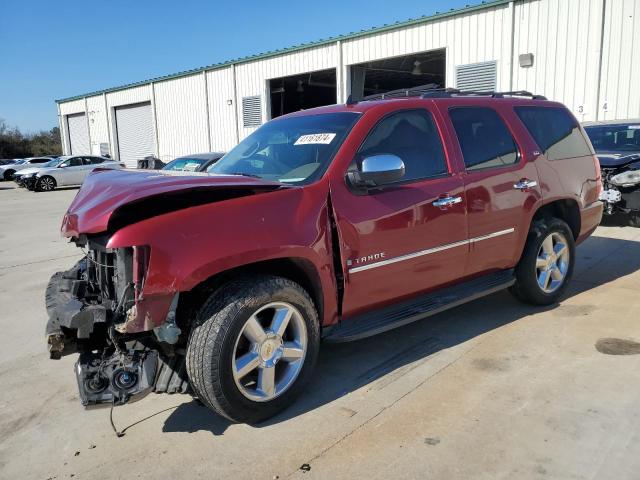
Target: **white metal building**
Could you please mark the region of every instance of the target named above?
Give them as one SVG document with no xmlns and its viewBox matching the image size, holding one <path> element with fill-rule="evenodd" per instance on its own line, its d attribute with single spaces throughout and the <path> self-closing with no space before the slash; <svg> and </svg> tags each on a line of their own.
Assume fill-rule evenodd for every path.
<svg viewBox="0 0 640 480">
<path fill-rule="evenodd" d="M 430 83 L 462 89 L 511 91 L 526 90 L 566 103 L 581 121 L 640 118 L 640 0 L 497 0 L 478 5 L 244 58 L 57 101 L 65 154 L 108 153 L 132 166 L 145 155 L 154 155 L 166 161 L 185 154 L 229 149 L 265 121 L 284 113 L 304 108 L 345 101 L 350 94 L 357 99 L 368 94 Z"/>
</svg>

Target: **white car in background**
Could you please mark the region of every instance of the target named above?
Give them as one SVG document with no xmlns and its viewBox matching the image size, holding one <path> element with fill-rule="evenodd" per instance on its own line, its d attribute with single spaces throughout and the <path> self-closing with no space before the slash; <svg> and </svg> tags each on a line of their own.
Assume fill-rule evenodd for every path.
<svg viewBox="0 0 640 480">
<path fill-rule="evenodd" d="M 47 162 L 43 164 L 39 164 L 35 167 L 23 169 L 14 173 L 13 175 L 13 179 L 19 187 L 27 188 L 33 190 L 35 180 L 35 176 L 39 171 L 43 169 L 55 167 L 63 161 L 62 157 L 57 157 L 59 158 L 54 158 Z"/>
<path fill-rule="evenodd" d="M 52 157 L 31 157 L 29 158 L 21 159 L 12 164 L 0 165 L 0 179 L 5 180 L 11 180 L 15 172 L 21 170 L 40 166 L 52 160 Z"/>
<path fill-rule="evenodd" d="M 111 159 L 97 156 L 81 155 L 83 156 L 64 156 L 59 158 L 63 160 L 57 166 L 50 168 L 40 169 L 33 174 L 32 180 L 26 178 L 22 181 L 32 182 L 35 191 L 53 191 L 56 187 L 67 186 L 76 186 L 81 185 L 90 172 L 97 168 L 105 168 L 116 169 L 125 168 L 125 164 Z"/>
</svg>

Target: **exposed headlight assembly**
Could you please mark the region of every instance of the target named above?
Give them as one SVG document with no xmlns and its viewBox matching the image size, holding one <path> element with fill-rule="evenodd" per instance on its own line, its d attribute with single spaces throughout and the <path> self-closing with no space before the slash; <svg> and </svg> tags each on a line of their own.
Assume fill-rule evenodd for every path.
<svg viewBox="0 0 640 480">
<path fill-rule="evenodd" d="M 614 175 L 616 176 L 611 177 L 609 181 L 614 185 L 621 187 L 628 187 L 636 185 L 640 183 L 640 170 L 631 170 Z"/>
</svg>

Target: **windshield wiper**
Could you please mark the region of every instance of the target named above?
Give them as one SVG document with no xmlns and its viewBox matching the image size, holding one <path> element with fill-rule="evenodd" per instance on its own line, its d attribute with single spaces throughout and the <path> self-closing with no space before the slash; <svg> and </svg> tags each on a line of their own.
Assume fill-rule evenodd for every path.
<svg viewBox="0 0 640 480">
<path fill-rule="evenodd" d="M 247 177 L 261 179 L 263 178 L 258 175 L 240 172 L 234 172 L 229 174 L 230 175 L 242 176 Z"/>
</svg>

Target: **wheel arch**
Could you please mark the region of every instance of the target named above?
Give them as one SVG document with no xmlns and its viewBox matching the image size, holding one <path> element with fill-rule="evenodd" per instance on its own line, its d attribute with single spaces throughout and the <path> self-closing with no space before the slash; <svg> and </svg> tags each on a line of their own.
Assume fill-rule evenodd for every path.
<svg viewBox="0 0 640 480">
<path fill-rule="evenodd" d="M 321 325 L 323 321 L 325 305 L 324 297 L 325 293 L 319 272 L 310 260 L 299 257 L 281 257 L 245 264 L 214 274 L 194 287 L 189 291 L 181 293 L 177 312 L 178 320 L 185 322 L 185 319 L 192 318 L 196 311 L 206 300 L 210 296 L 216 292 L 219 288 L 232 279 L 241 276 L 260 274 L 265 274 L 281 276 L 297 283 L 309 294 L 317 310 Z"/>
<path fill-rule="evenodd" d="M 558 199 L 541 205 L 535 212 L 531 220 L 531 224 L 538 220 L 542 220 L 546 218 L 553 217 L 558 218 L 566 222 L 571 229 L 574 239 L 577 240 L 580 234 L 581 228 L 580 206 L 576 200 L 566 198 L 568 199 Z"/>
</svg>

